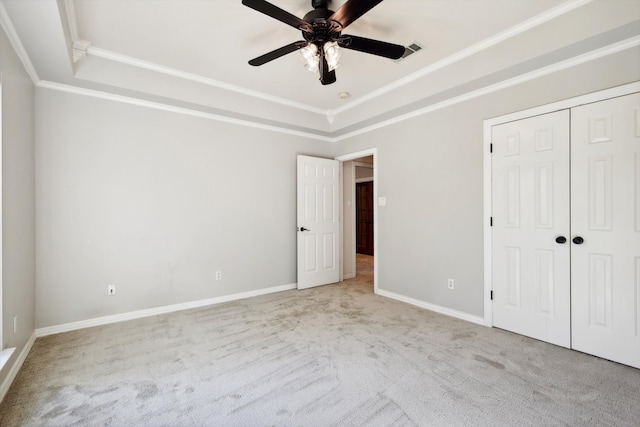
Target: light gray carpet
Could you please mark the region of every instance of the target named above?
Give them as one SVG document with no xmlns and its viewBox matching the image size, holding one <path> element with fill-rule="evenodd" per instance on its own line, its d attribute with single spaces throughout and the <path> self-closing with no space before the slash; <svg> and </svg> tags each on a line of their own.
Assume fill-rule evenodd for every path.
<svg viewBox="0 0 640 427">
<path fill-rule="evenodd" d="M 344 283 L 302 291 L 295 290 L 235 302 L 39 338 L 0 408 L 0 426 L 200 426 L 449 425 L 560 425 L 639 426 L 640 416 L 640 370 L 631 368 L 499 330 L 478 326 L 374 295 L 369 272 Z"/>
</svg>

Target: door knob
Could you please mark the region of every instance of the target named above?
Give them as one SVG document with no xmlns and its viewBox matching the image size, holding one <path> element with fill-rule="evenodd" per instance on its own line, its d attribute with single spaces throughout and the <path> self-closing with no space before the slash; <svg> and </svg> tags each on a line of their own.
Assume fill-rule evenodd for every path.
<svg viewBox="0 0 640 427">
<path fill-rule="evenodd" d="M 573 243 L 579 245 L 583 243 L 584 241 L 583 237 L 577 236 L 572 239 Z"/>
<path fill-rule="evenodd" d="M 567 240 L 565 236 L 557 236 L 555 240 L 557 243 L 562 244 L 566 243 Z"/>
<path fill-rule="evenodd" d="M 300 227 L 299 230 L 299 231 L 303 232 L 306 231 L 310 231 L 310 230 L 304 227 Z"/>
</svg>

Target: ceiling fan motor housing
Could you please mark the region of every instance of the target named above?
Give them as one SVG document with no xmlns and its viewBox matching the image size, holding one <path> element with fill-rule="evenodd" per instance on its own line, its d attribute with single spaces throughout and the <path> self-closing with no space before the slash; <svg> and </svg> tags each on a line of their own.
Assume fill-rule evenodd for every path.
<svg viewBox="0 0 640 427">
<path fill-rule="evenodd" d="M 321 43 L 336 39 L 340 36 L 341 28 L 340 24 L 334 21 L 329 21 L 329 19 L 334 13 L 334 11 L 324 8 L 318 8 L 311 11 L 304 16 L 303 20 L 311 25 L 311 31 L 306 31 L 303 29 L 302 34 L 305 40 L 310 42 Z"/>
</svg>

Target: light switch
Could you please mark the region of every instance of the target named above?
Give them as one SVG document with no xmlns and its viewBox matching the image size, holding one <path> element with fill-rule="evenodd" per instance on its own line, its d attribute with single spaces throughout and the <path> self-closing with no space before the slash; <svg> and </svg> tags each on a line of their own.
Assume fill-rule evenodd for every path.
<svg viewBox="0 0 640 427">
<path fill-rule="evenodd" d="M 378 202 L 378 206 L 386 206 L 386 197 L 379 197 Z"/>
</svg>

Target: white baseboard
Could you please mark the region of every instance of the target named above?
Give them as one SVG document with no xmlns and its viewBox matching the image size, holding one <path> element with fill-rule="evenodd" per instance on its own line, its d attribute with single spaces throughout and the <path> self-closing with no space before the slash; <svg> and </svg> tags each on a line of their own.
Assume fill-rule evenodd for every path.
<svg viewBox="0 0 640 427">
<path fill-rule="evenodd" d="M 2 402 L 10 387 L 17 375 L 32 347 L 36 339 L 36 335 L 35 330 L 23 348 L 18 357 L 5 378 L 5 379 L 0 387 L 0 402 Z"/>
<path fill-rule="evenodd" d="M 207 299 L 141 310 L 113 315 L 96 318 L 36 329 L 36 336 L 39 337 L 91 327 L 98 326 L 130 320 L 162 314 L 207 306 L 208 306 L 262 295 L 296 289 L 298 284 L 289 284 L 229 295 Z"/>
<path fill-rule="evenodd" d="M 429 303 L 409 297 L 394 293 L 386 290 L 379 289 L 375 292 L 382 296 L 390 298 L 426 309 L 432 311 L 480 325 L 485 326 L 485 322 L 483 317 L 473 315 L 448 308 Z"/>
</svg>

